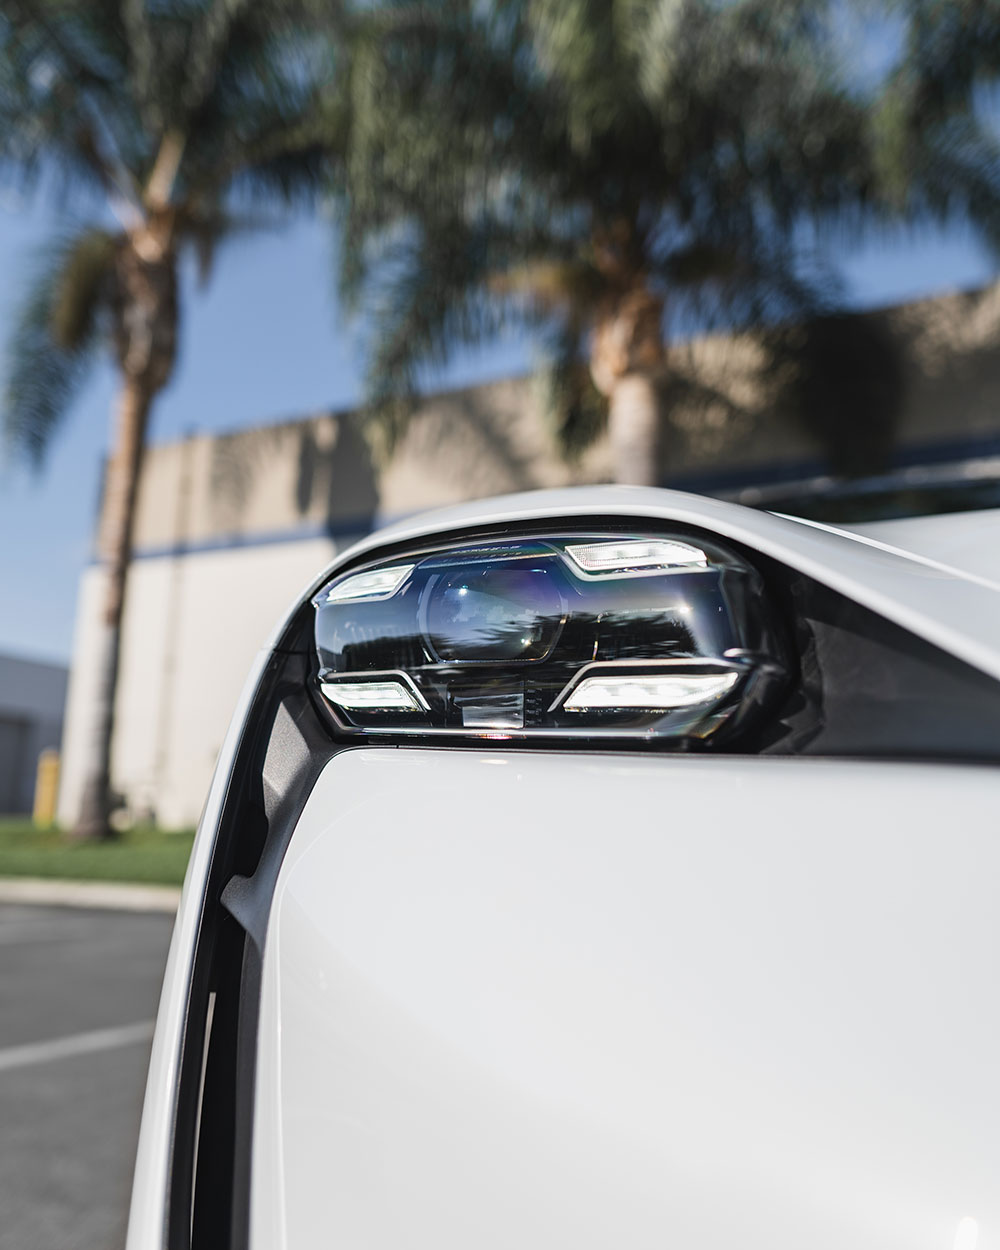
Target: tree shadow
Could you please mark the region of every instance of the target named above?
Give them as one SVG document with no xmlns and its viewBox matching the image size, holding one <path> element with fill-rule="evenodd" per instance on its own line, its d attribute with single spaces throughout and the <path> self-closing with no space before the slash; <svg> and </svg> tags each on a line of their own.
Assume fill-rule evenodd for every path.
<svg viewBox="0 0 1000 1250">
<path fill-rule="evenodd" d="M 525 400 L 513 400 L 509 412 L 497 397 L 498 386 L 524 384 L 518 379 L 509 383 L 491 384 L 439 394 L 417 404 L 412 414 L 407 436 L 397 453 L 452 464 L 471 490 L 492 493 L 530 489 L 544 484 L 540 476 L 542 461 L 538 448 L 525 440 L 526 431 L 518 412 Z"/>
<path fill-rule="evenodd" d="M 358 417 L 352 413 L 330 414 L 218 436 L 212 440 L 209 471 L 212 522 L 216 530 L 251 538 L 256 531 L 320 531 L 331 535 L 368 533 L 379 510 L 379 493 L 375 466 Z"/>
<path fill-rule="evenodd" d="M 762 371 L 762 383 L 770 392 L 775 412 L 792 421 L 819 444 L 832 472 L 842 477 L 860 477 L 886 470 L 897 443 L 907 397 L 907 352 L 887 313 L 835 313 L 761 336 L 768 357 Z"/>
<path fill-rule="evenodd" d="M 325 420 L 321 429 L 316 422 L 305 423 L 298 430 L 297 472 L 295 480 L 294 503 L 300 517 L 321 515 L 328 531 L 333 534 L 350 531 L 364 534 L 374 528 L 380 500 L 377 475 L 370 446 L 364 435 L 361 419 L 354 413 L 342 413 Z"/>
</svg>

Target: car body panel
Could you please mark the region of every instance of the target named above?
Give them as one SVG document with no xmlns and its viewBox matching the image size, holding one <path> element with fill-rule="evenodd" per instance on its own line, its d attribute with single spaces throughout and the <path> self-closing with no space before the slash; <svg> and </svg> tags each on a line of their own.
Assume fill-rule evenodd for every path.
<svg viewBox="0 0 1000 1250">
<path fill-rule="evenodd" d="M 342 1201 L 341 1244 L 380 1250 L 389 1237 L 416 1247 L 436 1218 L 453 1242 L 476 1219 L 476 1244 L 500 1244 L 466 1194 L 488 1198 L 506 1244 L 544 1244 L 565 1215 L 579 1244 L 652 1244 L 650 1228 L 708 1245 L 808 1243 L 951 1248 L 955 1221 L 969 1214 L 984 1222 L 978 1250 L 1000 1250 L 995 1193 L 1000 1161 L 990 1137 L 1000 1109 L 986 1055 L 996 1053 L 996 769 L 857 761 L 544 752 L 496 749 L 345 749 L 328 764 L 292 836 L 267 934 L 252 1200 L 258 1249 L 335 1243 L 326 1223 L 312 1238 L 286 1198 L 316 1210 L 284 1163 L 315 1150 L 310 1176 Z M 904 536 L 855 535 L 672 491 L 592 486 L 482 501 L 405 521 L 352 547 L 307 585 L 256 659 L 219 757 L 185 882 L 156 1025 L 130 1215 L 128 1250 L 164 1247 L 181 1054 L 207 885 L 236 758 L 261 678 L 297 611 L 335 571 L 400 542 L 436 541 L 472 527 L 624 519 L 700 527 L 804 571 L 993 676 L 1000 676 L 1000 593 L 980 566 L 949 567 L 948 550 L 905 551 Z M 496 1091 L 515 1089 L 459 1038 L 440 1040 L 459 1008 L 440 968 L 435 1018 L 416 1023 L 395 1003 L 360 1075 L 368 1124 L 387 1130 L 345 1174 L 322 1163 L 325 1135 L 341 1161 L 362 1138 L 328 1079 L 338 1040 L 322 1012 L 311 1023 L 332 1050 L 310 1048 L 305 1022 L 317 973 L 327 959 L 343 978 L 355 1044 L 373 1037 L 359 1010 L 404 988 L 398 968 L 346 977 L 336 944 L 372 933 L 353 905 L 339 932 L 348 848 L 355 854 L 357 897 L 412 942 L 408 965 L 458 919 L 454 901 L 467 895 L 471 951 L 494 949 L 493 981 L 508 989 L 549 969 L 550 991 L 509 1007 L 524 1069 L 513 1120 Z M 526 882 L 538 958 L 490 900 L 490 884 L 466 855 L 496 863 L 501 850 L 510 858 L 500 880 Z M 677 964 L 663 964 L 671 941 L 696 957 L 684 993 L 715 986 L 698 1008 L 715 1029 L 715 1053 L 676 1031 Z M 386 888 L 377 886 L 373 849 L 390 838 L 425 846 L 407 886 L 384 854 Z M 289 1079 L 300 1111 L 318 1079 L 314 1126 L 297 1139 L 281 1103 Z M 428 1114 L 397 1124 L 401 1109 L 376 1100 L 378 1081 Z M 415 1186 L 430 1168 L 445 1213 L 430 1218 Z M 299 1076 L 274 1049 L 279 1032 L 306 1045 Z M 450 885 L 439 917 L 419 905 L 434 881 Z M 316 954 L 295 975 L 292 954 L 306 932 L 315 936 Z M 362 1230 L 363 1207 L 344 1190 L 346 1174 L 377 1207 Z M 664 1058 L 689 1065 L 692 1083 L 680 1090 Z M 806 987 L 805 1015 L 773 988 Z M 496 1138 L 466 1151 L 472 1118 Z M 752 950 L 775 956 L 774 976 L 762 980 Z M 439 1136 L 427 1137 L 439 1102 L 448 1111 Z M 811 1055 L 829 1064 L 825 1081 L 805 1070 Z M 510 1220 L 496 1178 L 509 1167 Z M 826 995 L 808 987 L 805 952 Z M 466 854 L 465 872 L 444 853 L 447 846 Z M 737 1017 L 753 1062 L 735 1045 Z M 563 1065 L 556 1051 L 580 1035 Z M 685 916 L 703 944 L 681 934 Z M 572 1190 L 583 1214 L 565 1213 Z M 551 1072 L 552 1099 L 536 1087 Z"/>
<path fill-rule="evenodd" d="M 310 1250 L 319 1244 L 379 1250 L 530 1246 L 802 1250 L 950 1250 L 961 1218 L 979 1221 L 979 1250 L 1000 1248 L 1000 1076 L 995 1047 L 1000 1032 L 999 773 L 987 768 L 827 760 L 361 748 L 338 754 L 317 780 L 278 876 L 265 952 L 259 1039 L 252 1197 L 252 1250 Z"/>
<path fill-rule="evenodd" d="M 852 532 L 943 563 L 964 572 L 1000 583 L 1000 508 L 974 512 L 902 518 L 849 527 Z"/>
</svg>

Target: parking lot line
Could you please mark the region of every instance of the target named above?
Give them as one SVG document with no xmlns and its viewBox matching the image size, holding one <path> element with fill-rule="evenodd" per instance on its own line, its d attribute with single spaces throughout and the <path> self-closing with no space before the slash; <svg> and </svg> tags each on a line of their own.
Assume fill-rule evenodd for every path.
<svg viewBox="0 0 1000 1250">
<path fill-rule="evenodd" d="M 152 1037 L 154 1022 L 150 1020 L 122 1026 L 91 1031 L 54 1039 L 0 1049 L 0 1072 L 13 1069 L 56 1061 L 80 1055 L 114 1049 L 149 1041 Z"/>
</svg>

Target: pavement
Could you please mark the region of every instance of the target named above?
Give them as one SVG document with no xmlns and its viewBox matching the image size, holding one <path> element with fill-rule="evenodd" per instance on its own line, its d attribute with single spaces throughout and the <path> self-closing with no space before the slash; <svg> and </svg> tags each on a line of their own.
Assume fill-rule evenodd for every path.
<svg viewBox="0 0 1000 1250">
<path fill-rule="evenodd" d="M 122 1250 L 151 1035 L 173 921 L 168 906 L 160 910 L 105 910 L 93 897 L 82 906 L 60 898 L 32 903 L 0 901 L 0 1250 Z"/>
</svg>

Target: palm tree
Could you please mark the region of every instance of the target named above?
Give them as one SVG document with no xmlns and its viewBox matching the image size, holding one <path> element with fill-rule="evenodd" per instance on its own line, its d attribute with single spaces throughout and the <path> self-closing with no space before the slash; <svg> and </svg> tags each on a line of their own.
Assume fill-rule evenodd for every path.
<svg viewBox="0 0 1000 1250">
<path fill-rule="evenodd" d="M 403 424 L 419 367 L 443 358 L 457 341 L 477 342 L 510 322 L 526 323 L 542 334 L 553 364 L 554 395 L 566 441 L 594 432 L 595 389 L 606 402 L 616 480 L 642 484 L 656 481 L 661 388 L 666 367 L 665 324 L 770 323 L 826 310 L 836 294 L 835 277 L 813 259 L 810 248 L 819 231 L 892 211 L 878 187 L 870 108 L 840 83 L 822 4 L 793 0 L 505 0 L 486 9 L 474 0 L 447 0 L 430 19 L 423 5 L 402 0 L 375 12 L 353 62 L 353 156 L 343 190 L 343 293 L 357 304 L 369 298 L 376 325 L 370 392 L 390 443 Z"/>
<path fill-rule="evenodd" d="M 403 427 L 420 366 L 442 360 L 457 342 L 478 342 L 513 322 L 531 327 L 550 354 L 553 407 L 567 445 L 588 439 L 607 422 L 618 481 L 655 482 L 666 363 L 665 327 L 772 327 L 837 312 L 843 298 L 835 269 L 821 258 L 829 240 L 858 239 L 893 222 L 969 223 L 993 246 L 1000 240 L 1000 150 L 974 109 L 974 88 L 1000 71 L 1000 4 L 993 0 L 886 0 L 903 51 L 884 81 L 866 82 L 851 70 L 841 32 L 845 7 L 822 0 L 496 0 L 444 0 L 430 13 L 419 0 L 396 0 L 375 9 L 354 60 L 352 155 L 343 197 L 342 287 L 348 299 L 371 306 L 375 327 L 370 383 L 373 410 L 390 445 Z"/>
<path fill-rule="evenodd" d="M 110 837 L 111 745 L 122 615 L 132 543 L 137 486 L 151 410 L 175 367 L 179 322 L 179 265 L 184 249 L 193 249 L 207 274 L 216 245 L 238 222 L 232 206 L 281 206 L 314 193 L 323 180 L 337 120 L 330 87 L 339 69 L 334 50 L 314 38 L 318 20 L 309 3 L 268 0 L 5 0 L 0 18 L 0 172 L 33 190 L 84 203 L 95 221 L 54 243 L 25 299 L 8 343 L 2 419 L 11 446 L 37 463 L 70 405 L 90 361 L 103 349 L 110 352 L 120 379 L 98 547 L 106 569 L 102 646 L 84 795 L 75 831 L 81 836 Z"/>
<path fill-rule="evenodd" d="M 881 176 L 897 210 L 909 220 L 928 220 L 940 223 L 962 222 L 972 227 L 996 256 L 1000 251 L 1000 155 L 994 107 L 987 99 L 1000 77 L 1000 3 L 993 0 L 900 0 L 890 8 L 897 21 L 903 20 L 903 49 L 879 96 L 876 121 Z"/>
</svg>

